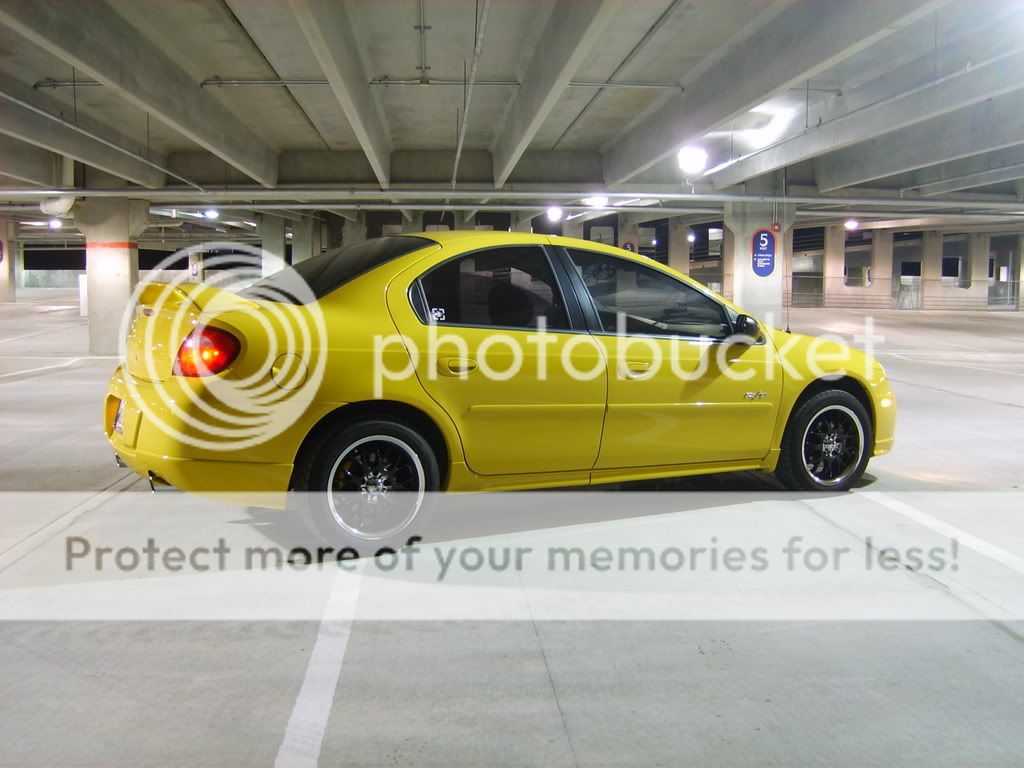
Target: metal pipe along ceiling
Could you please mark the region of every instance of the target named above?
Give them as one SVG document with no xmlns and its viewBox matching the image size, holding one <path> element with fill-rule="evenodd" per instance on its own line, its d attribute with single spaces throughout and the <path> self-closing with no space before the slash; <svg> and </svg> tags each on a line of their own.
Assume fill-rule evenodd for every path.
<svg viewBox="0 0 1024 768">
<path fill-rule="evenodd" d="M 817 206 L 829 205 L 937 210 L 972 210 L 1008 212 L 1024 216 L 1024 203 L 1016 201 L 989 201 L 950 199 L 898 198 L 768 195 L 764 194 L 604 191 L 588 187 L 575 190 L 527 189 L 399 188 L 307 187 L 280 186 L 273 189 L 248 185 L 204 190 L 165 187 L 157 189 L 133 187 L 105 189 L 59 188 L 55 189 L 23 188 L 0 190 L 0 199 L 13 200 L 68 195 L 81 198 L 126 197 L 159 201 L 243 203 L 260 201 L 318 202 L 368 200 L 400 200 L 419 201 L 424 208 L 426 203 L 448 199 L 468 201 L 497 200 L 530 200 L 544 206 L 555 200 L 576 200 L 598 194 L 612 200 L 643 200 L 691 203 L 772 203 Z M 618 207 L 620 211 L 643 210 L 642 206 Z"/>
</svg>

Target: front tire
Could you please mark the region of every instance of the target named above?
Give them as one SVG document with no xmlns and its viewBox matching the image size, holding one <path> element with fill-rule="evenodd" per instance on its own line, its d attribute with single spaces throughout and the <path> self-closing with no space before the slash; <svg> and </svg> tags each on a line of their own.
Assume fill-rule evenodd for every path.
<svg viewBox="0 0 1024 768">
<path fill-rule="evenodd" d="M 388 419 L 372 419 L 348 425 L 322 442 L 297 472 L 295 490 L 301 493 L 300 512 L 316 536 L 340 548 L 355 550 L 361 556 L 369 556 L 383 549 L 397 550 L 415 537 L 423 537 L 433 494 L 440 487 L 440 473 L 437 458 L 429 444 L 419 433 L 402 423 Z"/>
<path fill-rule="evenodd" d="M 871 421 L 863 405 L 851 394 L 843 390 L 827 390 L 812 396 L 798 406 L 791 415 L 784 434 L 776 476 L 790 490 L 820 491 L 846 491 L 860 479 L 867 467 L 874 441 Z"/>
</svg>

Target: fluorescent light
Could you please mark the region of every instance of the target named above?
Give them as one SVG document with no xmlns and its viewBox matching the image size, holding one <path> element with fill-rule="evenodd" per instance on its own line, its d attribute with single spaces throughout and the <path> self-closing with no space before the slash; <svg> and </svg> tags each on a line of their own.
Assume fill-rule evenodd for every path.
<svg viewBox="0 0 1024 768">
<path fill-rule="evenodd" d="M 677 157 L 680 169 L 689 176 L 692 176 L 700 173 L 707 167 L 708 155 L 706 151 L 700 147 L 696 146 L 686 146 L 679 150 Z"/>
<path fill-rule="evenodd" d="M 563 217 L 563 211 L 560 207 L 556 206 L 552 206 L 547 209 L 546 215 L 549 221 L 554 222 L 560 221 Z"/>
<path fill-rule="evenodd" d="M 216 220 L 219 216 L 219 212 L 214 208 L 209 208 L 203 212 L 203 216 L 207 219 L 212 220 Z"/>
<path fill-rule="evenodd" d="M 688 242 L 693 243 L 695 242 L 697 238 L 695 233 L 691 231 L 691 232 L 688 233 L 687 238 Z"/>
<path fill-rule="evenodd" d="M 62 228 L 62 222 L 59 218 L 53 217 L 48 222 L 48 227 L 52 230 L 56 230 Z"/>
<path fill-rule="evenodd" d="M 849 218 L 844 223 L 845 230 L 852 231 L 859 229 L 859 221 L 853 218 Z"/>
<path fill-rule="evenodd" d="M 608 198 L 605 196 L 594 196 L 592 197 L 584 198 L 581 202 L 585 205 L 594 208 L 606 208 L 608 205 Z"/>
</svg>

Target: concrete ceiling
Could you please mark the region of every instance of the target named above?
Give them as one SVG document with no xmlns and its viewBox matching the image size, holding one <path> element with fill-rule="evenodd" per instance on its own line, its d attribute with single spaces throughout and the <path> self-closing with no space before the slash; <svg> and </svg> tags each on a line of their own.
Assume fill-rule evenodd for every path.
<svg viewBox="0 0 1024 768">
<path fill-rule="evenodd" d="M 0 130 L 11 159 L 10 142 L 23 142 L 31 160 L 0 168 L 0 199 L 25 205 L 27 186 L 54 187 L 60 154 L 77 159 L 76 186 L 180 188 L 180 203 L 203 201 L 203 190 L 224 184 L 279 190 L 278 202 L 301 201 L 288 187 L 407 188 L 411 185 L 450 188 L 456 148 L 461 154 L 454 199 L 487 206 L 506 204 L 501 188 L 537 189 L 535 204 L 545 205 L 544 190 L 667 190 L 730 194 L 798 186 L 804 195 L 902 199 L 909 214 L 918 200 L 979 200 L 1009 203 L 1024 189 L 1024 3 L 1014 0 L 887 0 L 886 4 L 812 0 L 261 0 L 34 0 L 0 0 Z M 687 143 L 707 149 L 710 169 L 685 183 L 674 154 Z M 462 113 L 481 23 L 483 27 L 468 117 Z M 212 79 L 291 81 L 288 85 L 217 86 Z M 66 121 L 42 132 L 48 114 Z M 414 81 L 426 76 L 429 87 L 380 81 Z M 438 205 L 434 199 L 409 202 L 410 208 Z"/>
</svg>

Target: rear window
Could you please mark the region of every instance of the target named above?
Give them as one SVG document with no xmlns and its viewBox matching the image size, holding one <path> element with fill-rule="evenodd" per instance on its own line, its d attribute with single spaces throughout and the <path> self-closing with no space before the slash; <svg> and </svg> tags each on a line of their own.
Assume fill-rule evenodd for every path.
<svg viewBox="0 0 1024 768">
<path fill-rule="evenodd" d="M 390 236 L 368 240 L 354 245 L 330 250 L 296 265 L 290 266 L 251 285 L 240 293 L 245 297 L 276 300 L 296 304 L 309 300 L 307 290 L 295 290 L 304 284 L 313 293 L 313 300 L 318 300 L 358 276 L 396 258 L 437 243 L 425 238 L 406 236 Z M 297 294 L 304 295 L 302 300 Z"/>
</svg>

